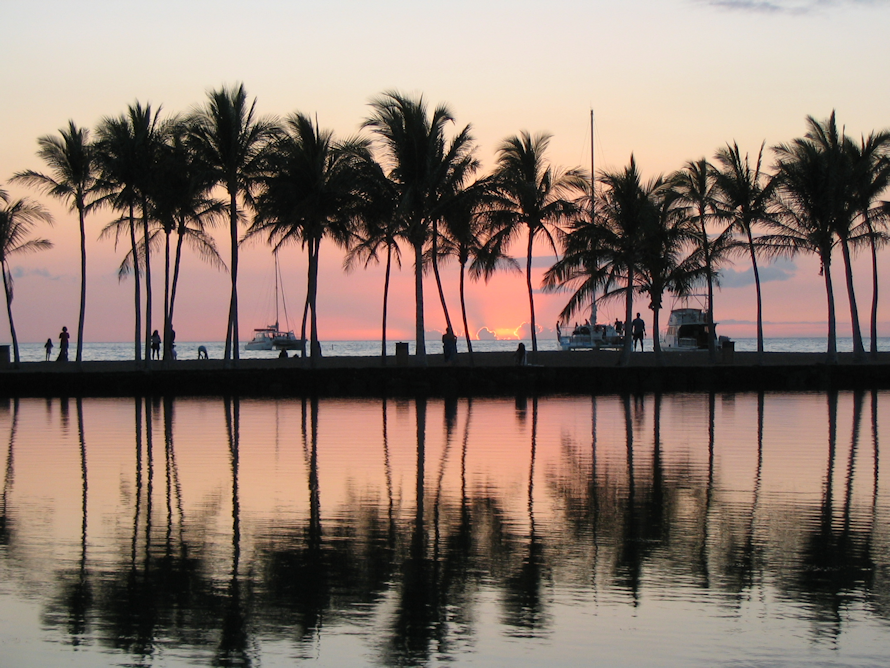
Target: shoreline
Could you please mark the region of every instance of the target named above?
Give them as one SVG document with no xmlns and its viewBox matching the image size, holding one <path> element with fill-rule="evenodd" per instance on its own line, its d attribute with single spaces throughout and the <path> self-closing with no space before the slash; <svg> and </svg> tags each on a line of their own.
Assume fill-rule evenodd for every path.
<svg viewBox="0 0 890 668">
<path fill-rule="evenodd" d="M 839 353 L 837 364 L 827 364 L 825 353 L 764 353 L 762 366 L 757 363 L 757 353 L 718 351 L 718 363 L 710 364 L 707 351 L 663 353 L 663 365 L 658 365 L 652 352 L 634 353 L 628 366 L 618 367 L 619 351 L 541 351 L 529 355 L 530 366 L 515 366 L 512 352 L 483 352 L 459 354 L 455 366 L 444 366 L 441 354 L 429 354 L 427 367 L 416 366 L 414 357 L 387 357 L 385 366 L 380 357 L 325 357 L 314 361 L 293 357 L 286 359 L 242 359 L 236 364 L 219 360 L 184 360 L 146 363 L 133 361 L 51 362 L 26 362 L 0 369 L 0 397 L 220 396 L 287 397 L 512 396 L 520 395 L 591 394 L 703 391 L 802 391 L 890 389 L 890 352 L 878 354 L 877 358 L 855 363 L 851 353 Z"/>
</svg>

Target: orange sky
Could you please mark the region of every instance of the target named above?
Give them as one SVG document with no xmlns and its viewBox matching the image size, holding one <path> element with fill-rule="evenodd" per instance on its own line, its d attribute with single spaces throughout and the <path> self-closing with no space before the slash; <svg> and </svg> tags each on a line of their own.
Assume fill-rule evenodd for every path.
<svg viewBox="0 0 890 668">
<path fill-rule="evenodd" d="M 890 126 L 888 88 L 875 83 L 873 63 L 887 62 L 890 50 L 883 28 L 890 17 L 890 2 L 778 0 L 771 2 L 699 0 L 563 1 L 544 6 L 525 2 L 451 3 L 446 7 L 392 0 L 369 4 L 339 0 L 320 6 L 297 2 L 256 2 L 246 14 L 239 3 L 119 3 L 97 0 L 83 3 L 6 3 L 0 10 L 2 24 L 14 27 L 0 46 L 0 84 L 7 93 L 0 108 L 0 185 L 18 170 L 45 168 L 35 156 L 37 136 L 54 133 L 71 118 L 88 128 L 137 100 L 182 113 L 202 103 L 207 89 L 242 81 L 264 114 L 317 113 L 320 123 L 343 137 L 357 132 L 371 98 L 387 88 L 423 94 L 431 104 L 447 101 L 460 124 L 472 123 L 486 171 L 500 139 L 523 129 L 552 132 L 551 159 L 562 166 L 589 165 L 589 108 L 596 109 L 596 167 L 621 168 L 633 151 L 646 176 L 675 169 L 735 139 L 748 152 L 802 134 L 807 113 L 824 119 L 834 108 L 852 136 Z M 14 312 L 20 341 L 42 341 L 62 327 L 76 328 L 79 272 L 75 218 L 48 200 L 58 224 L 42 233 L 56 244 L 53 250 L 12 261 L 16 285 Z M 382 267 L 343 274 L 339 252 L 325 245 L 319 297 L 321 338 L 329 340 L 379 338 Z M 87 341 L 129 340 L 133 332 L 132 284 L 115 278 L 122 251 L 96 237 L 111 215 L 105 211 L 89 219 Z M 765 285 L 766 336 L 824 335 L 825 290 L 813 258 L 797 258 Z M 179 341 L 224 339 L 229 277 L 188 257 L 175 321 Z M 523 277 L 504 275 L 468 289 L 470 329 L 512 332 L 529 320 Z M 239 286 L 242 340 L 270 318 L 262 297 L 272 279 L 269 250 L 255 245 L 243 251 Z M 722 334 L 753 336 L 754 297 L 751 285 L 739 287 L 731 271 L 714 303 Z M 409 262 L 393 278 L 389 338 L 413 337 L 412 271 Z M 282 255 L 292 326 L 298 320 L 304 294 L 305 260 L 296 247 Z M 552 328 L 565 297 L 537 295 L 538 323 Z M 427 283 L 427 329 L 445 326 L 431 280 Z M 838 256 L 836 280 L 840 335 L 850 331 Z M 867 263 L 861 262 L 856 283 L 863 313 L 871 298 Z M 445 270 L 452 319 L 458 320 L 457 270 Z M 890 309 L 881 308 L 881 335 L 890 335 Z M 162 284 L 155 278 L 156 314 L 161 314 Z M 881 290 L 890 290 L 885 252 Z M 618 308 L 603 307 L 600 319 L 614 319 Z M 7 189 L 15 197 L 33 194 L 16 185 Z M 219 231 L 220 250 L 228 256 L 226 237 Z M 8 328 L 3 318 L 0 339 L 8 341 Z"/>
</svg>

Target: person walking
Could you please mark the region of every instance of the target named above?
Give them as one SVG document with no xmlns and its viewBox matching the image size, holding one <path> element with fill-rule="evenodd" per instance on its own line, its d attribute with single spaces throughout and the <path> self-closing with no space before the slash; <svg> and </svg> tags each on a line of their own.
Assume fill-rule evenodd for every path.
<svg viewBox="0 0 890 668">
<path fill-rule="evenodd" d="M 637 342 L 639 342 L 641 352 L 644 351 L 645 322 L 643 320 L 640 313 L 636 313 L 636 318 L 632 321 L 631 326 L 633 341 L 633 349 L 636 350 Z"/>
</svg>

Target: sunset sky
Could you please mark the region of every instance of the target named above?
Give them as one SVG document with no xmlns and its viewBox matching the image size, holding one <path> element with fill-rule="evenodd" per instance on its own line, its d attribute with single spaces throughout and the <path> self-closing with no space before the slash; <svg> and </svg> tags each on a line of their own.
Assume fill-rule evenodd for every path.
<svg viewBox="0 0 890 668">
<path fill-rule="evenodd" d="M 69 120 L 93 129 L 104 116 L 116 116 L 137 100 L 175 114 L 203 104 L 209 89 L 243 82 L 261 114 L 283 117 L 299 109 L 343 137 L 357 133 L 371 99 L 387 89 L 422 95 L 432 105 L 446 101 L 460 126 L 471 123 L 485 173 L 491 168 L 499 141 L 522 130 L 553 133 L 550 160 L 565 167 L 590 165 L 589 111 L 595 109 L 596 168 L 619 169 L 634 154 L 646 177 L 674 170 L 735 140 L 745 152 L 787 141 L 805 132 L 805 117 L 826 118 L 834 108 L 851 136 L 890 126 L 890 91 L 885 76 L 890 58 L 890 0 L 657 0 L 528 2 L 523 0 L 437 3 L 403 0 L 304 2 L 300 0 L 241 3 L 226 0 L 152 3 L 48 0 L 2 3 L 0 138 L 0 183 L 13 197 L 35 196 L 51 208 L 57 225 L 37 232 L 55 243 L 53 250 L 11 260 L 16 289 L 13 309 L 20 341 L 42 341 L 64 326 L 77 330 L 79 262 L 76 216 L 33 191 L 6 182 L 17 170 L 46 168 L 35 155 L 38 136 L 56 133 Z M 376 267 L 343 274 L 341 250 L 323 243 L 319 299 L 320 335 L 323 340 L 379 339 L 383 270 Z M 88 218 L 88 271 L 86 341 L 128 341 L 133 335 L 132 281 L 118 282 L 116 271 L 125 249 L 97 237 L 113 214 L 103 210 Z M 800 257 L 768 268 L 764 310 L 767 336 L 824 335 L 825 289 L 814 258 Z M 222 340 L 225 336 L 229 277 L 190 256 L 185 261 L 176 317 L 177 340 Z M 503 275 L 468 288 L 470 330 L 487 328 L 507 337 L 529 319 L 522 276 Z M 271 311 L 272 259 L 268 248 L 255 244 L 243 250 L 239 284 L 241 340 L 275 317 Z M 714 307 L 723 335 L 752 337 L 756 304 L 747 263 L 726 270 Z M 392 287 L 389 339 L 413 337 L 412 273 L 408 256 Z M 305 287 L 305 257 L 296 246 L 281 253 L 292 328 L 298 328 Z M 537 295 L 537 322 L 552 329 L 566 295 Z M 838 254 L 835 272 L 840 335 L 849 335 L 849 315 Z M 445 328 L 431 278 L 426 289 L 427 329 Z M 861 258 L 857 278 L 859 308 L 866 314 L 871 296 L 867 262 Z M 162 328 L 163 264 L 153 265 L 156 327 Z M 458 315 L 456 267 L 445 271 L 450 308 Z M 882 294 L 890 296 L 890 255 L 882 258 Z M 890 308 L 884 298 L 879 335 L 890 336 Z M 618 304 L 601 308 L 601 319 L 615 320 Z M 224 258 L 230 252 L 223 229 L 216 234 Z M 537 279 L 551 261 L 542 247 Z M 10 341 L 5 317 L 1 319 L 0 344 Z"/>
</svg>

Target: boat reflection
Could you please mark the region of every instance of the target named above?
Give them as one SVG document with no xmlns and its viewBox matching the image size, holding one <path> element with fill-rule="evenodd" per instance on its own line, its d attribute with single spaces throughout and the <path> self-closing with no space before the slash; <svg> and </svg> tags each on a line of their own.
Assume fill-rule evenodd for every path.
<svg viewBox="0 0 890 668">
<path fill-rule="evenodd" d="M 271 644 L 286 643 L 290 656 L 312 658 L 345 636 L 360 638 L 365 658 L 384 665 L 419 665 L 457 659 L 488 633 L 533 643 L 554 633 L 572 607 L 641 610 L 653 600 L 674 602 L 677 616 L 708 616 L 714 608 L 735 610 L 714 633 L 714 643 L 734 624 L 756 626 L 791 607 L 814 643 L 834 642 L 853 624 L 880 624 L 877 647 L 888 640 L 890 545 L 879 460 L 879 405 L 889 397 L 881 392 L 774 395 L 759 393 L 736 395 L 668 395 L 500 400 L 296 400 L 189 399 L 75 400 L 76 434 L 70 429 L 70 403 L 18 400 L 0 406 L 0 423 L 8 434 L 0 520 L 0 567 L 22 592 L 33 582 L 47 581 L 24 598 L 38 601 L 41 627 L 70 646 L 116 650 L 133 663 L 209 661 L 216 665 L 258 665 Z M 4 592 L 0 607 L 22 597 Z"/>
</svg>

